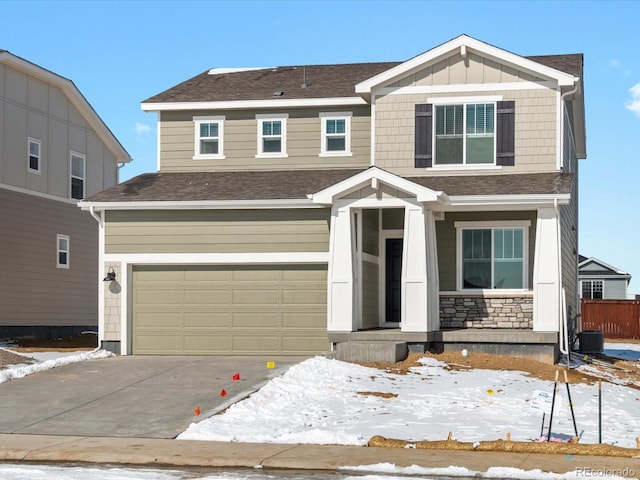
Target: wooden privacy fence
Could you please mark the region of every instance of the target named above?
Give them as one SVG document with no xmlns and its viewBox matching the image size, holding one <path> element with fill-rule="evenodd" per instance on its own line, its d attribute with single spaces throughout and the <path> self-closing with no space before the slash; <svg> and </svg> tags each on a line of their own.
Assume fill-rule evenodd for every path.
<svg viewBox="0 0 640 480">
<path fill-rule="evenodd" d="M 607 300 L 599 299 L 591 300 L 583 299 L 581 302 L 581 316 L 582 330 L 595 330 L 602 331 L 605 337 L 614 338 L 625 338 L 636 339 L 640 338 L 640 300 Z"/>
</svg>

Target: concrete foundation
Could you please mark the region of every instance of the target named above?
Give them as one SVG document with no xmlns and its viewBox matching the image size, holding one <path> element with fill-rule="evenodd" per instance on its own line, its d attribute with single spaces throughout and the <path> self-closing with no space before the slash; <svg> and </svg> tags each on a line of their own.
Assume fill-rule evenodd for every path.
<svg viewBox="0 0 640 480">
<path fill-rule="evenodd" d="M 337 344 L 334 353 L 334 358 L 342 361 L 363 363 L 376 362 L 394 363 L 406 359 L 408 354 L 408 346 L 406 342 L 392 341 L 369 342 L 365 341 L 350 341 Z"/>
</svg>

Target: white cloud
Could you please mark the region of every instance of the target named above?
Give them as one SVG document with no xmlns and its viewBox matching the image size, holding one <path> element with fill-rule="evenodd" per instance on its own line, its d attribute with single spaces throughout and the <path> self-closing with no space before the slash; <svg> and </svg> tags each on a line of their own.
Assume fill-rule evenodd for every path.
<svg viewBox="0 0 640 480">
<path fill-rule="evenodd" d="M 630 88 L 629 91 L 632 98 L 625 103 L 625 107 L 633 112 L 640 117 L 640 83 L 637 84 Z"/>
<path fill-rule="evenodd" d="M 609 65 L 612 67 L 618 67 L 620 66 L 620 62 L 619 60 L 614 58 L 609 61 Z"/>
<path fill-rule="evenodd" d="M 135 130 L 137 134 L 141 134 L 145 133 L 153 131 L 152 130 L 152 128 L 148 125 L 142 123 L 136 122 L 135 125 Z"/>
</svg>

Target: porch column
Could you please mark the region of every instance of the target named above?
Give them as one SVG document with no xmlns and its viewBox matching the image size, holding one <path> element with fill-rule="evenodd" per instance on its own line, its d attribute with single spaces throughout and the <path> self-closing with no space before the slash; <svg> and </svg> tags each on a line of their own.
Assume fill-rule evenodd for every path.
<svg viewBox="0 0 640 480">
<path fill-rule="evenodd" d="M 533 282 L 534 303 L 533 308 L 533 331 L 555 332 L 559 331 L 560 305 L 560 289 L 561 281 L 560 258 L 560 228 L 555 208 L 539 208 L 537 212 L 535 251 L 534 259 Z"/>
<path fill-rule="evenodd" d="M 428 272 L 433 273 L 433 265 L 428 266 L 432 252 L 435 248 L 435 239 L 434 232 L 430 232 L 433 220 L 429 220 L 429 214 L 422 205 L 411 205 L 405 207 L 404 247 L 402 265 L 401 316 L 401 328 L 403 332 L 424 332 L 429 331 L 429 319 L 432 310 L 433 292 L 433 287 L 429 285 Z"/>
<path fill-rule="evenodd" d="M 354 320 L 353 263 L 351 216 L 350 207 L 332 207 L 328 271 L 328 290 L 327 327 L 328 331 L 354 331 Z"/>
</svg>

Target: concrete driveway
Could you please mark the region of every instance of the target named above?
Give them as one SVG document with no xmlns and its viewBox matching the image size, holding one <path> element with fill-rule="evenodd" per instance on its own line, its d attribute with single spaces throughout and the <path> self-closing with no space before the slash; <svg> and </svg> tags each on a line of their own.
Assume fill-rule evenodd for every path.
<svg viewBox="0 0 640 480">
<path fill-rule="evenodd" d="M 0 433 L 157 438 L 173 438 L 186 429 L 190 423 L 199 421 L 218 412 L 260 388 L 270 379 L 280 375 L 289 367 L 308 357 L 259 357 L 239 356 L 235 357 L 137 356 L 123 356 L 75 363 L 0 384 Z M 199 405 L 202 414 L 197 418 L 194 411 Z M 240 373 L 240 381 L 231 380 L 235 373 Z M 267 361 L 275 363 L 275 368 L 267 368 Z M 222 389 L 226 390 L 227 396 L 220 396 Z"/>
</svg>

